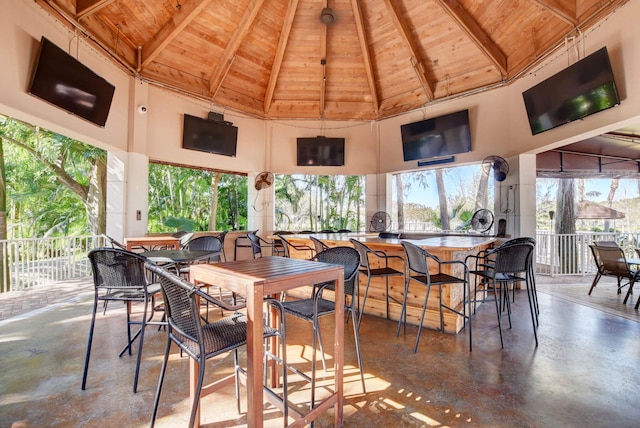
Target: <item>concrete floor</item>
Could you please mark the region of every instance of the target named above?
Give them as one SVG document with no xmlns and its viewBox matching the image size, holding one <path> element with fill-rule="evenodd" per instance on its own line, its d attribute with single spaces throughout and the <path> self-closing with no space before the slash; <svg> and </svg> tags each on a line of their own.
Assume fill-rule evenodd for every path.
<svg viewBox="0 0 640 428">
<path fill-rule="evenodd" d="M 467 332 L 455 336 L 424 330 L 417 355 L 412 353 L 417 328 L 409 326 L 406 337 L 395 337 L 396 322 L 365 316 L 360 330 L 367 391 L 362 392 L 354 351 L 352 330 L 346 327 L 344 427 L 433 427 L 450 426 L 493 427 L 638 427 L 640 417 L 638 389 L 640 384 L 640 323 L 540 291 L 539 347 L 535 347 L 525 291 L 517 292 L 512 329 L 505 329 L 505 349 L 501 349 L 493 306 L 483 305 L 474 318 L 474 351 L 469 353 Z M 0 299 L 3 316 L 0 326 L 0 427 L 148 427 L 166 335 L 150 328 L 145 341 L 138 394 L 132 392 L 135 356 L 116 357 L 125 339 L 123 307 L 111 306 L 105 316 L 99 315 L 86 391 L 80 388 L 92 300 L 87 282 L 48 290 L 53 297 L 38 304 L 42 308 L 7 317 L 8 308 L 21 306 L 19 298 L 26 302 L 28 294 Z M 167 374 L 156 427 L 186 427 L 190 406 L 187 394 L 188 362 L 175 351 Z M 247 419 L 236 411 L 232 385 L 202 400 L 202 425 L 209 428 L 244 426 Z M 310 325 L 291 319 L 288 358 L 300 368 L 305 370 L 310 353 Z M 206 366 L 210 380 L 230 371 L 232 358 L 223 355 Z M 308 384 L 294 377 L 291 387 L 293 401 L 302 407 L 308 398 Z M 282 426 L 281 414 L 265 404 L 266 426 Z M 332 414 L 326 415 L 316 426 L 332 426 Z M 616 291 L 599 286 L 599 294 Z M 330 316 L 322 327 L 330 330 Z"/>
</svg>

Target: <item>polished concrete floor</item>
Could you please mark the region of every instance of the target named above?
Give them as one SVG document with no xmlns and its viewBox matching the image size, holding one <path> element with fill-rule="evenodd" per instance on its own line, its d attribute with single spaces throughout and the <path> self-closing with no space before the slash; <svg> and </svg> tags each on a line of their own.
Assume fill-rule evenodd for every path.
<svg viewBox="0 0 640 428">
<path fill-rule="evenodd" d="M 539 346 L 535 346 L 525 291 L 520 291 L 516 297 L 512 329 L 505 329 L 505 348 L 501 350 L 494 307 L 483 305 L 474 318 L 473 352 L 469 352 L 467 332 L 454 336 L 424 329 L 418 353 L 412 352 L 417 329 L 409 326 L 406 336 L 395 337 L 396 323 L 365 316 L 360 330 L 367 391 L 363 393 L 356 364 L 352 330 L 346 327 L 344 427 L 363 427 L 638 427 L 640 422 L 640 322 L 545 293 L 539 292 L 540 307 Z M 80 388 L 92 300 L 89 282 L 75 284 L 63 284 L 48 292 L 19 293 L 12 298 L 0 297 L 0 427 L 144 427 L 149 423 L 166 333 L 150 328 L 145 341 L 138 394 L 132 392 L 135 357 L 116 357 L 125 340 L 123 307 L 111 306 L 105 315 L 99 315 L 86 391 Z M 186 427 L 190 405 L 187 395 L 188 361 L 174 352 L 165 382 L 157 427 Z M 209 428 L 245 426 L 246 418 L 237 412 L 232 385 L 202 400 L 202 425 Z M 289 356 L 292 363 L 305 371 L 310 353 L 310 326 L 290 319 Z M 231 371 L 232 357 L 223 355 L 207 365 L 209 380 Z M 294 377 L 290 388 L 293 402 L 303 409 L 309 393 L 308 384 Z M 281 414 L 265 403 L 266 426 L 283 426 Z M 326 415 L 316 426 L 332 426 L 332 414 Z M 599 287 L 598 294 L 615 293 L 614 288 Z M 329 332 L 331 320 L 322 325 Z"/>
</svg>

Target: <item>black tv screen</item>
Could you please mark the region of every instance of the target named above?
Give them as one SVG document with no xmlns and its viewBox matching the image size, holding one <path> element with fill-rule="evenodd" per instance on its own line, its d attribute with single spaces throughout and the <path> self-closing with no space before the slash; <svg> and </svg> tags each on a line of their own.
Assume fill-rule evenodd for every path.
<svg viewBox="0 0 640 428">
<path fill-rule="evenodd" d="M 28 92 L 52 104 L 99 126 L 104 127 L 108 116 L 115 89 L 115 87 L 46 38 L 42 37 Z"/>
<path fill-rule="evenodd" d="M 228 122 L 208 120 L 185 114 L 184 115 L 182 148 L 228 156 L 235 157 L 237 148 L 237 136 L 238 128 Z"/>
<path fill-rule="evenodd" d="M 345 138 L 330 138 L 319 136 L 308 138 L 297 138 L 297 166 L 344 166 L 345 162 Z"/>
<path fill-rule="evenodd" d="M 401 135 L 404 161 L 418 160 L 423 159 L 448 156 L 472 151 L 468 109 L 457 112 L 408 124 L 401 125 Z"/>
<path fill-rule="evenodd" d="M 604 47 L 524 92 L 523 96 L 531 131 L 533 135 L 549 130 L 561 125 L 577 120 L 619 104 L 620 102 L 608 54 L 607 48 Z"/>
</svg>

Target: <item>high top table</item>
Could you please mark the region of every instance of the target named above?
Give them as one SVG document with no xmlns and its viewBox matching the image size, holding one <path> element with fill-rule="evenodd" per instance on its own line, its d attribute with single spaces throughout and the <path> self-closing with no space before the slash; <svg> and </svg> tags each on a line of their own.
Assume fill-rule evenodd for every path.
<svg viewBox="0 0 640 428">
<path fill-rule="evenodd" d="M 125 238 L 125 243 L 127 251 L 131 251 L 137 247 L 141 247 L 147 249 L 152 249 L 158 247 L 167 247 L 171 249 L 178 249 L 180 244 L 180 239 L 175 237 L 169 236 L 145 236 L 141 237 L 133 237 Z"/>
<path fill-rule="evenodd" d="M 259 428 L 263 427 L 263 385 L 264 373 L 263 360 L 264 356 L 263 341 L 263 301 L 264 297 L 278 294 L 294 288 L 335 280 L 336 309 L 335 314 L 334 358 L 335 364 L 334 392 L 316 406 L 306 415 L 294 421 L 289 427 L 302 427 L 307 425 L 333 406 L 335 414 L 334 423 L 336 428 L 342 426 L 343 419 L 344 305 L 344 274 L 343 266 L 283 257 L 264 257 L 253 260 L 244 260 L 208 265 L 201 264 L 191 266 L 190 279 L 192 283 L 202 283 L 223 287 L 246 297 L 247 327 L 247 426 Z M 198 369 L 194 360 L 190 358 L 190 393 L 193 398 Z M 196 425 L 199 425 L 200 416 L 199 411 L 196 417 Z"/>
</svg>

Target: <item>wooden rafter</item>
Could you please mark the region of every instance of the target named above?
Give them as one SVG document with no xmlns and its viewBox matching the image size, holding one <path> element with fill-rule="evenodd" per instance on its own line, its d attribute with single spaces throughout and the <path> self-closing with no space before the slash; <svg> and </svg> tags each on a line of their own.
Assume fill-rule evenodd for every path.
<svg viewBox="0 0 640 428">
<path fill-rule="evenodd" d="M 289 0 L 289 3 L 280 34 L 277 48 L 266 89 L 264 104 L 264 113 L 268 114 L 273 100 L 273 96 L 275 89 L 287 44 L 289 36 L 297 8 L 298 0 Z"/>
<path fill-rule="evenodd" d="M 321 60 L 320 64 L 323 70 L 323 74 L 320 86 L 320 117 L 324 119 L 325 113 L 325 107 L 326 83 L 326 68 L 327 54 L 328 32 L 328 25 L 321 25 L 320 46 L 320 56 Z M 324 60 L 325 64 L 322 64 Z"/>
<path fill-rule="evenodd" d="M 421 58 L 418 47 L 415 42 L 411 34 L 411 31 L 406 21 L 401 15 L 398 2 L 391 0 L 385 0 L 385 3 L 389 11 L 398 31 L 406 46 L 410 50 L 411 60 L 429 101 L 434 99 L 434 94 L 433 85 L 424 64 L 425 59 Z"/>
<path fill-rule="evenodd" d="M 573 8 L 567 7 L 566 2 L 555 0 L 531 0 L 531 1 L 544 9 L 548 11 L 558 18 L 564 21 L 573 27 L 576 27 L 578 24 L 578 20 L 576 16 L 576 2 L 570 2 Z"/>
<path fill-rule="evenodd" d="M 458 0 L 439 0 L 440 4 L 443 8 L 451 17 L 467 34 L 476 45 L 494 64 L 499 70 L 503 77 L 508 77 L 507 62 L 507 57 L 502 51 L 491 39 L 485 31 L 481 28 L 477 22 L 463 7 Z"/>
<path fill-rule="evenodd" d="M 192 22 L 205 7 L 207 7 L 211 0 L 183 0 L 179 9 L 176 9 L 176 12 L 151 39 L 148 40 L 142 48 L 142 56 L 141 65 L 138 69 L 138 73 L 143 68 L 151 63 L 162 50 L 188 25 Z"/>
<path fill-rule="evenodd" d="M 76 9 L 76 19 L 80 20 L 85 17 L 97 11 L 103 7 L 113 2 L 115 0 L 77 0 Z"/>
<path fill-rule="evenodd" d="M 235 32 L 228 43 L 222 56 L 218 62 L 216 67 L 209 81 L 209 91 L 214 97 L 218 90 L 233 61 L 233 59 L 241 43 L 247 35 L 264 1 L 265 0 L 252 0 L 251 4 L 247 7 L 247 11 L 243 16 Z"/>
<path fill-rule="evenodd" d="M 369 52 L 364 25 L 364 21 L 359 0 L 351 0 L 359 42 L 362 54 L 366 74 L 372 98 L 372 102 L 374 109 L 377 115 L 379 108 L 377 89 L 375 83 L 373 68 Z"/>
</svg>

